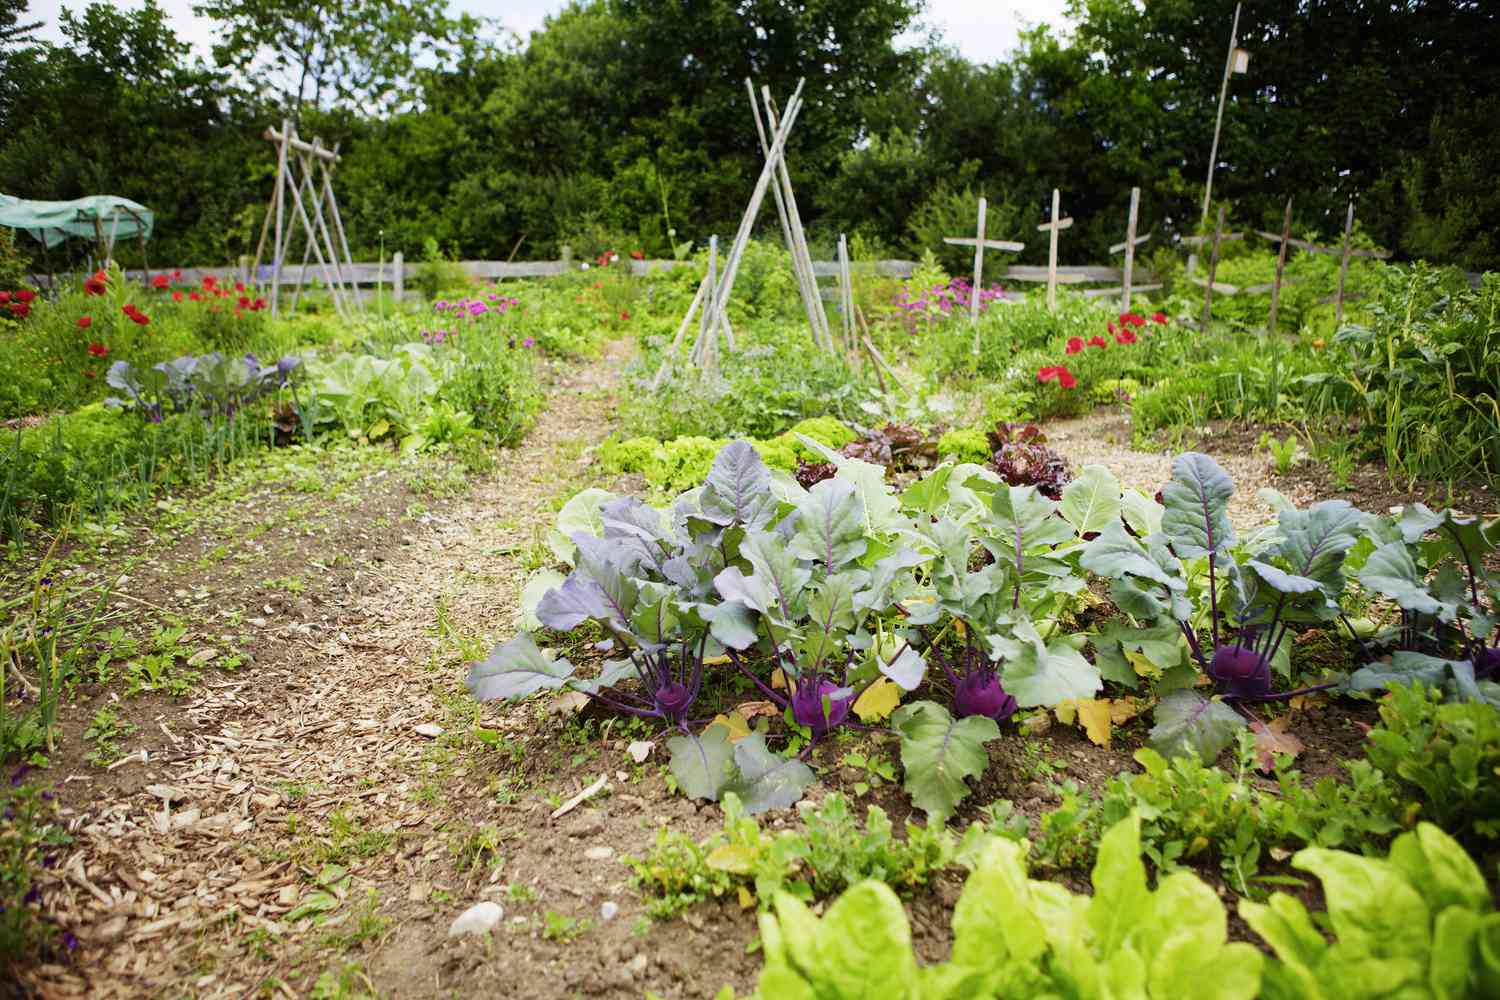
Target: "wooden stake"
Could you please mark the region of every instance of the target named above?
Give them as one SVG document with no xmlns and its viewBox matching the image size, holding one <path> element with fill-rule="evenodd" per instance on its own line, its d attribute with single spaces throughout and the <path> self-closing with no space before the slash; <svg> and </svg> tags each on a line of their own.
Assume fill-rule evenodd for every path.
<svg viewBox="0 0 1500 1000">
<path fill-rule="evenodd" d="M 288 144 L 290 137 L 290 122 L 284 118 L 278 149 L 278 164 L 276 178 L 276 188 L 273 200 L 275 212 L 275 242 L 273 251 L 271 308 L 273 320 L 279 315 L 279 291 L 283 253 L 283 232 L 285 209 L 285 198 L 284 194 L 288 157 Z"/>
<path fill-rule="evenodd" d="M 748 241 L 755 219 L 775 171 L 775 159 L 780 156 L 801 107 L 800 97 L 801 83 L 788 106 L 786 114 L 779 129 L 775 129 L 770 154 L 767 158 L 731 248 L 726 264 L 722 287 L 716 301 L 727 303 L 731 294 L 744 248 Z"/>
<path fill-rule="evenodd" d="M 821 309 L 815 277 L 805 271 L 793 237 L 782 186 L 778 181 L 772 188 L 785 244 L 790 257 L 807 318 L 815 343 L 818 338 L 818 328 L 815 313 L 815 309 Z M 752 81 L 747 76 L 745 80 L 763 156 L 769 158 L 770 149 L 762 122 L 759 103 Z"/>
<path fill-rule="evenodd" d="M 1060 210 L 1060 190 L 1054 189 L 1052 198 L 1051 221 L 1038 226 L 1038 231 L 1050 231 L 1049 246 L 1047 304 L 1049 312 L 1055 311 L 1056 301 L 1058 238 L 1061 230 L 1072 226 L 1073 218 L 1059 218 Z"/>
<path fill-rule="evenodd" d="M 1276 268 L 1272 287 L 1267 332 L 1273 335 L 1277 333 L 1277 322 L 1279 303 L 1279 297 L 1289 245 L 1292 220 L 1292 198 L 1289 197 L 1286 204 Z"/>
<path fill-rule="evenodd" d="M 845 234 L 839 234 L 838 253 L 840 272 L 840 292 L 844 347 L 845 351 L 853 351 L 855 344 L 855 323 L 853 315 L 854 301 L 852 286 L 852 276 Z"/>
<path fill-rule="evenodd" d="M 979 291 L 982 286 L 982 275 L 984 244 L 986 233 L 987 199 L 980 197 L 978 203 L 977 225 L 970 309 L 971 321 L 977 328 L 979 297 Z M 979 335 L 976 327 L 975 336 L 974 352 L 978 354 L 979 346 L 978 341 Z"/>
<path fill-rule="evenodd" d="M 1343 325 L 1345 293 L 1345 284 L 1351 256 L 1352 225 L 1354 218 L 1354 206 L 1352 198 L 1348 204 L 1342 249 L 1342 253 L 1336 300 L 1336 329 Z"/>
<path fill-rule="evenodd" d="M 1124 260 L 1122 280 L 1122 298 L 1121 302 L 1122 312 L 1129 313 L 1131 305 L 1132 280 L 1140 191 L 1139 187 L 1132 187 L 1124 254 Z"/>
<path fill-rule="evenodd" d="M 791 232 L 795 246 L 794 253 L 800 255 L 801 265 L 809 286 L 809 301 L 812 306 L 816 337 L 820 338 L 823 349 L 832 352 L 834 348 L 832 335 L 818 288 L 797 202 L 792 187 L 784 146 L 777 156 L 777 168 L 780 181 L 784 191 Z M 775 130 L 777 121 L 776 108 L 768 87 L 762 86 L 762 95 L 765 103 L 768 124 Z M 798 82 L 798 93 L 802 87 L 802 81 Z"/>
<path fill-rule="evenodd" d="M 1214 283 L 1220 248 L 1220 239 L 1222 235 L 1225 218 L 1225 207 L 1221 205 L 1218 213 L 1210 257 L 1205 290 L 1205 297 L 1199 332 L 1206 334 L 1208 331 Z"/>
</svg>

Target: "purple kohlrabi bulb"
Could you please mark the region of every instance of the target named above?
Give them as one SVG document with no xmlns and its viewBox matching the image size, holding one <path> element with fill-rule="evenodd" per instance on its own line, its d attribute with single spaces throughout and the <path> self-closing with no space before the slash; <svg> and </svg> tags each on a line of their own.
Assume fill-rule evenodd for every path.
<svg viewBox="0 0 1500 1000">
<path fill-rule="evenodd" d="M 1262 698 L 1270 693 L 1271 683 L 1269 664 L 1252 648 L 1237 644 L 1219 647 L 1215 652 L 1209 667 L 1209 674 L 1217 683 L 1221 691 L 1242 698 L 1251 699 Z"/>
<path fill-rule="evenodd" d="M 820 738 L 832 729 L 842 724 L 847 717 L 853 698 L 852 692 L 846 692 L 840 698 L 834 695 L 842 689 L 831 681 L 806 679 L 798 682 L 792 697 L 792 714 L 796 722 L 811 729 L 815 738 Z M 823 703 L 825 698 L 829 701 L 826 714 Z"/>
<path fill-rule="evenodd" d="M 1017 709 L 1017 703 L 1014 697 L 1005 691 L 994 673 L 988 670 L 973 670 L 961 678 L 955 692 L 954 703 L 957 714 L 961 717 L 972 716 L 986 716 L 998 722 L 1009 718 Z"/>
</svg>

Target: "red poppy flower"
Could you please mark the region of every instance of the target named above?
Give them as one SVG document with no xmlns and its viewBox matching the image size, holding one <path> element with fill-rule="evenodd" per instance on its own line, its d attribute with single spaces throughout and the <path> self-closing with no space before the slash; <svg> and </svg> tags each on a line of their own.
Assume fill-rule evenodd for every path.
<svg viewBox="0 0 1500 1000">
<path fill-rule="evenodd" d="M 1122 329 L 1117 333 L 1115 338 L 1116 342 L 1123 345 L 1127 345 L 1135 343 L 1138 339 L 1135 333 L 1129 329 Z"/>
<path fill-rule="evenodd" d="M 96 377 L 95 371 L 89 370 L 83 370 L 83 376 L 91 379 Z"/>
<path fill-rule="evenodd" d="M 90 316 L 85 315 L 80 317 L 76 322 L 77 327 L 81 329 L 87 329 L 92 325 L 92 320 Z"/>
<path fill-rule="evenodd" d="M 1038 370 L 1036 377 L 1039 382 L 1045 382 L 1055 380 L 1058 376 L 1059 371 L 1061 370 L 1060 366 L 1045 366 Z"/>
<path fill-rule="evenodd" d="M 1057 375 L 1059 384 L 1063 389 L 1074 389 L 1077 383 L 1075 376 L 1064 366 L 1059 366 Z"/>
<path fill-rule="evenodd" d="M 244 292 L 246 287 L 243 282 L 236 282 L 233 289 L 237 292 Z"/>
<path fill-rule="evenodd" d="M 620 315 L 621 321 L 628 321 L 630 318 L 628 311 L 623 311 Z"/>
<path fill-rule="evenodd" d="M 23 289 L 15 292 L 13 298 L 22 303 L 29 303 L 34 300 L 35 294 L 29 290 Z"/>
<path fill-rule="evenodd" d="M 172 300 L 175 302 L 182 302 L 184 297 L 182 291 L 174 291 L 172 294 Z"/>
<path fill-rule="evenodd" d="M 88 353 L 92 356 L 100 358 L 108 356 L 109 350 L 105 345 L 98 343 L 90 343 L 87 349 Z"/>
<path fill-rule="evenodd" d="M 5 304 L 9 302 L 11 297 L 10 292 L 0 291 L 0 304 Z"/>
<path fill-rule="evenodd" d="M 217 280 L 213 275 L 205 275 L 202 280 L 201 285 L 206 290 L 210 290 L 216 288 Z"/>
<path fill-rule="evenodd" d="M 1135 327 L 1142 327 L 1145 323 L 1144 317 L 1133 312 L 1122 315 L 1122 322 Z"/>
<path fill-rule="evenodd" d="M 1084 350 L 1085 343 L 1081 337 L 1076 336 L 1069 338 L 1066 348 L 1066 353 L 1070 355 L 1078 354 Z"/>
<path fill-rule="evenodd" d="M 631 257 L 636 260 L 641 261 L 645 259 L 643 252 L 639 250 L 633 250 L 631 253 Z"/>
<path fill-rule="evenodd" d="M 250 299 L 247 297 L 242 295 L 237 298 L 237 305 L 241 308 L 247 307 L 250 303 Z"/>
<path fill-rule="evenodd" d="M 1102 337 L 1097 335 L 1089 339 L 1087 343 L 1089 347 L 1106 348 L 1107 346 L 1107 341 Z"/>
<path fill-rule="evenodd" d="M 1117 328 L 1115 322 L 1106 322 L 1107 330 L 1110 335 L 1113 336 L 1117 333 Z"/>
<path fill-rule="evenodd" d="M 151 287 L 155 289 L 162 290 L 166 289 L 169 284 L 169 277 L 165 274 L 158 274 L 153 276 L 150 282 Z"/>
<path fill-rule="evenodd" d="M 1152 321 L 1158 324 L 1163 324 L 1167 323 L 1167 316 L 1161 312 L 1157 312 L 1152 315 Z"/>
<path fill-rule="evenodd" d="M 9 309 L 12 314 L 19 319 L 23 319 L 27 317 L 29 313 L 29 304 L 19 301 L 12 301 L 9 305 Z"/>
<path fill-rule="evenodd" d="M 202 301 L 202 297 L 198 292 L 194 291 L 194 292 L 189 293 L 189 300 L 196 302 Z"/>
<path fill-rule="evenodd" d="M 182 276 L 181 270 L 174 270 L 171 275 L 172 281 L 177 281 L 181 280 Z"/>
<path fill-rule="evenodd" d="M 84 281 L 84 286 L 85 292 L 90 295 L 101 296 L 105 294 L 106 290 L 106 282 L 97 274 Z"/>
<path fill-rule="evenodd" d="M 257 311 L 264 310 L 268 304 L 265 298 L 257 298 L 253 303 L 252 308 Z"/>
<path fill-rule="evenodd" d="M 138 308 L 132 303 L 128 303 L 122 307 L 122 312 L 128 316 L 133 316 L 139 312 Z"/>
</svg>

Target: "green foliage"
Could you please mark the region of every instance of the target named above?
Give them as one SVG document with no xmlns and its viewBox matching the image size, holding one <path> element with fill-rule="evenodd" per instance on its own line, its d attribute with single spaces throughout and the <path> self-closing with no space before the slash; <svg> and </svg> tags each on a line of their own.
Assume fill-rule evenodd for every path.
<svg viewBox="0 0 1500 1000">
<path fill-rule="evenodd" d="M 943 457 L 953 457 L 960 463 L 983 464 L 989 460 L 991 453 L 986 431 L 972 428 L 958 428 L 944 433 L 940 438 L 937 445 L 939 455 Z"/>
<path fill-rule="evenodd" d="M 4 827 L 0 831 L 0 962 L 7 966 L 49 955 L 56 929 L 45 919 L 36 886 L 36 875 L 42 865 L 55 863 L 61 850 L 72 841 L 56 818 L 57 806 L 52 794 L 24 780 L 24 768 L 0 786 L 0 814 L 5 817 Z"/>
<path fill-rule="evenodd" d="M 1484 701 L 1443 702 L 1440 692 L 1419 684 L 1394 684 L 1380 705 L 1381 723 L 1369 732 L 1367 751 L 1371 762 L 1420 807 L 1416 813 L 1458 835 L 1494 841 L 1500 833 L 1500 711 Z"/>
<path fill-rule="evenodd" d="M 1328 910 L 1317 923 L 1299 899 L 1279 892 L 1265 904 L 1241 900 L 1239 914 L 1270 945 L 1278 960 L 1266 963 L 1265 997 L 1303 1000 L 1333 996 L 1367 998 L 1401 995 L 1476 998 L 1494 995 L 1500 984 L 1500 922 L 1482 872 L 1457 842 L 1435 826 L 1426 823 L 1394 840 L 1388 858 L 1378 859 L 1319 848 L 1307 848 L 1293 857 L 1292 865 L 1319 878 Z M 1331 928 L 1333 940 L 1329 941 L 1320 927 Z"/>
<path fill-rule="evenodd" d="M 1252 944 L 1227 942 L 1227 914 L 1213 890 L 1189 873 L 1171 874 L 1150 889 L 1139 853 L 1138 818 L 1133 815 L 1113 826 L 1103 839 L 1092 877 L 1093 896 L 1076 895 L 1058 884 L 1027 879 L 1024 845 L 993 837 L 977 849 L 977 862 L 952 913 L 954 940 L 951 962 L 919 968 L 905 912 L 890 888 L 876 881 L 860 882 L 829 907 L 821 921 L 797 898 L 785 892 L 775 896 L 774 912 L 761 914 L 761 937 L 766 959 L 757 996 L 797 998 L 836 997 L 952 998 L 982 996 L 1103 998 L 1125 994 L 1144 998 L 1189 997 L 1250 1000 L 1258 995 L 1264 958 Z"/>
<path fill-rule="evenodd" d="M 872 804 L 862 824 L 843 795 L 831 794 L 816 806 L 800 807 L 802 828 L 764 832 L 754 818 L 744 814 L 739 798 L 731 792 L 724 796 L 724 829 L 701 842 L 664 827 L 658 829 L 654 848 L 642 859 L 626 859 L 635 873 L 633 884 L 646 898 L 653 916 L 671 916 L 704 899 L 723 897 L 740 888 L 752 891 L 764 909 L 782 892 L 807 900 L 825 897 L 867 878 L 877 878 L 905 893 L 926 885 L 936 873 L 953 863 L 981 833 L 976 826 L 962 841 L 943 826 L 906 825 L 904 837 L 898 837 L 886 812 Z"/>
</svg>

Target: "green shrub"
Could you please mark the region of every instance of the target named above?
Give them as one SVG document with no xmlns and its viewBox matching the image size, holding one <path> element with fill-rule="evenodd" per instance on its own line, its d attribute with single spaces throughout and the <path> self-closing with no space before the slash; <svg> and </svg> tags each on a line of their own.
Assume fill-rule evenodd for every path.
<svg viewBox="0 0 1500 1000">
<path fill-rule="evenodd" d="M 520 347 L 513 347 L 505 337 L 488 335 L 487 331 L 474 336 L 458 339 L 459 362 L 450 372 L 440 388 L 438 398 L 473 416 L 473 427 L 487 434 L 500 445 L 516 444 L 534 424 L 542 403 L 542 391 L 534 370 L 533 351 Z"/>
</svg>

